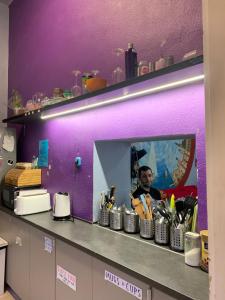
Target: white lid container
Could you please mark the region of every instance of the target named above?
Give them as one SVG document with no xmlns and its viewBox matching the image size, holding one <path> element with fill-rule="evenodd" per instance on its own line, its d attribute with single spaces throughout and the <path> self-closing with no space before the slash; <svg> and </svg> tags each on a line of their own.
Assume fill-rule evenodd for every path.
<svg viewBox="0 0 225 300">
<path fill-rule="evenodd" d="M 185 262 L 187 265 L 194 266 L 199 266 L 200 262 L 200 256 L 201 252 L 200 243 L 200 236 L 198 233 L 190 232 L 186 232 L 185 235 Z"/>
</svg>

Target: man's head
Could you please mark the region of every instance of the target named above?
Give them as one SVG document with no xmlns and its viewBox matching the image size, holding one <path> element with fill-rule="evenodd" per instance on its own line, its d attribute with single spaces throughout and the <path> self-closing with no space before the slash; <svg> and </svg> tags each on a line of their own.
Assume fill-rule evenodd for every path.
<svg viewBox="0 0 225 300">
<path fill-rule="evenodd" d="M 153 181 L 153 173 L 151 168 L 147 166 L 143 166 L 139 168 L 138 173 L 139 179 L 142 186 L 148 188 L 150 187 Z"/>
</svg>

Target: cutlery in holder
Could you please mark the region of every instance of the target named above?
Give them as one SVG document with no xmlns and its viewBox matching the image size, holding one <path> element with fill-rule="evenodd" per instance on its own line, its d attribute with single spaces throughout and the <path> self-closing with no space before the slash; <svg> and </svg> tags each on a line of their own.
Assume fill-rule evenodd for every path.
<svg viewBox="0 0 225 300">
<path fill-rule="evenodd" d="M 113 230 L 122 230 L 123 228 L 123 212 L 119 206 L 119 208 L 115 207 L 114 208 L 110 210 L 110 228 Z"/>
<path fill-rule="evenodd" d="M 110 222 L 110 218 L 109 209 L 103 206 L 100 210 L 99 225 L 106 227 L 109 226 Z"/>
<path fill-rule="evenodd" d="M 140 235 L 142 238 L 149 239 L 153 239 L 154 237 L 154 231 L 155 231 L 154 227 L 154 223 L 153 219 L 147 220 L 149 219 L 140 219 Z"/>
<path fill-rule="evenodd" d="M 164 217 L 160 217 L 155 219 L 155 241 L 157 244 L 166 245 L 169 243 L 169 229 L 170 225 L 169 221 L 165 218 Z"/>
<path fill-rule="evenodd" d="M 131 210 L 125 210 L 124 215 L 124 231 L 128 233 L 135 233 L 139 232 L 139 216 L 135 211 Z"/>
<path fill-rule="evenodd" d="M 170 228 L 170 246 L 172 250 L 177 251 L 184 251 L 184 240 L 185 232 L 186 232 L 184 224 L 178 224 L 178 226 L 175 226 L 173 223 Z"/>
</svg>

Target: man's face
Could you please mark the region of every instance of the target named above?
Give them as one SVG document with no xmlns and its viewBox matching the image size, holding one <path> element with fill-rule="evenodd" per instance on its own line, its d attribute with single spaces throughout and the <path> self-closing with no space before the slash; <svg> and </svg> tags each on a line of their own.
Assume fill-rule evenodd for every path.
<svg viewBox="0 0 225 300">
<path fill-rule="evenodd" d="M 153 175 L 151 171 L 152 170 L 148 170 L 146 171 L 141 171 L 140 177 L 140 181 L 143 186 L 148 187 L 152 184 L 153 179 Z"/>
</svg>

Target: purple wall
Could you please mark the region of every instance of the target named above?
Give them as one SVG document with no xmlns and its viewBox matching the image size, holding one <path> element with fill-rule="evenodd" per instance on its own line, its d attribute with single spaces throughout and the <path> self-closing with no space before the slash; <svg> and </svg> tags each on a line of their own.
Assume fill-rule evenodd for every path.
<svg viewBox="0 0 225 300">
<path fill-rule="evenodd" d="M 99 69 L 102 75 L 109 79 L 111 72 L 117 63 L 112 54 L 112 49 L 118 47 L 125 47 L 128 41 L 134 41 L 139 54 L 139 59 L 156 60 L 160 55 L 159 46 L 162 40 L 167 39 L 164 55 L 173 54 L 178 62 L 186 52 L 196 48 L 202 54 L 202 33 L 201 0 L 158 1 L 141 0 L 105 1 L 79 0 L 75 1 L 71 0 L 14 0 L 10 8 L 10 39 L 9 92 L 13 87 L 20 89 L 26 100 L 38 91 L 44 91 L 48 93 L 55 87 L 71 87 L 73 83 L 71 70 L 75 68 L 86 70 Z M 199 171 L 200 227 L 204 228 L 207 224 L 206 217 L 205 156 L 204 99 L 204 90 L 203 85 L 199 84 L 118 104 L 44 122 L 39 122 L 27 126 L 20 138 L 20 156 L 22 160 L 31 160 L 32 155 L 37 155 L 38 143 L 39 139 L 48 139 L 50 147 L 49 152 L 49 159 L 52 169 L 44 171 L 43 182 L 51 193 L 61 190 L 70 192 L 73 198 L 74 214 L 78 217 L 91 221 L 92 217 L 93 159 L 93 144 L 95 140 L 126 139 L 131 137 L 135 138 L 187 134 L 196 134 L 198 166 Z M 74 158 L 77 154 L 83 157 L 83 165 L 81 170 L 77 171 L 74 166 Z"/>
<path fill-rule="evenodd" d="M 26 100 L 35 93 L 41 91 L 46 92 L 50 97 L 53 87 L 70 88 L 73 84 L 72 70 L 77 68 L 83 71 L 97 69 L 101 71 L 101 75 L 111 81 L 111 72 L 118 63 L 123 63 L 123 58 L 119 61 L 111 51 L 117 47 L 126 48 L 128 42 L 134 42 L 138 52 L 138 60 L 145 59 L 153 61 L 160 57 L 160 45 L 163 40 L 167 40 L 163 55 L 174 55 L 176 61 L 180 61 L 184 53 L 194 49 L 198 49 L 198 54 L 202 54 L 202 29 L 201 0 L 166 0 L 162 1 L 154 0 L 115 0 L 111 1 L 93 0 L 14 0 L 10 7 L 9 82 L 9 92 L 14 88 L 19 89 Z"/>
<path fill-rule="evenodd" d="M 206 208 L 205 153 L 204 101 L 204 85 L 198 84 L 155 95 L 143 97 L 143 98 L 84 112 L 74 115 L 58 118 L 43 122 L 38 122 L 32 125 L 27 126 L 23 140 L 21 151 L 23 160 L 30 160 L 33 155 L 37 155 L 38 143 L 39 139 L 49 139 L 49 157 L 52 168 L 49 172 L 49 177 L 44 170 L 43 182 L 51 193 L 61 190 L 69 191 L 73 197 L 74 215 L 91 221 L 92 217 L 93 164 L 93 143 L 97 140 L 124 139 L 131 138 L 152 137 L 188 134 L 196 134 L 196 150 L 198 162 L 198 180 L 200 227 L 203 228 L 207 225 Z M 77 154 L 83 158 L 83 166 L 79 171 L 74 168 L 74 158 Z"/>
</svg>

